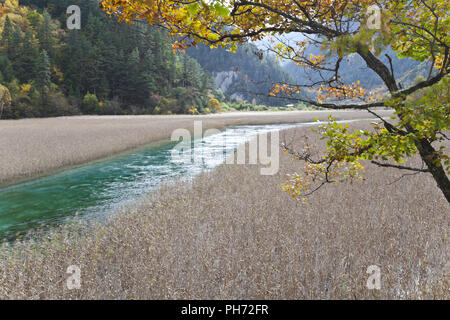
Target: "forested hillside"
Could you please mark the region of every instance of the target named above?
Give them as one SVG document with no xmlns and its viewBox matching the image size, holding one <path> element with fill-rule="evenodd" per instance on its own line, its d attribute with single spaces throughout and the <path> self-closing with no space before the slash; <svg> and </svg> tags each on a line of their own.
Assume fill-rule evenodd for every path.
<svg viewBox="0 0 450 320">
<path fill-rule="evenodd" d="M 207 113 L 234 108 L 240 110 L 268 109 L 264 106 L 255 107 L 251 105 L 285 106 L 293 101 L 268 95 L 274 83 L 303 83 L 307 80 L 319 80 L 319 73 L 299 67 L 292 63 L 283 66 L 253 44 L 242 45 L 235 53 L 202 45 L 187 50 L 186 54 L 173 52 L 170 40 L 162 30 L 145 24 L 127 25 L 107 16 L 99 7 L 96 0 L 0 0 L 0 118 L 43 117 L 82 114 L 132 114 Z M 379 79 L 354 56 L 349 55 L 342 63 L 341 72 L 344 82 L 350 83 L 360 80 L 362 86 L 375 91 L 382 85 Z M 424 75 L 424 66 L 410 59 L 398 59 L 394 53 L 389 51 L 395 73 L 401 84 L 411 84 L 418 75 Z M 74 3 L 81 8 L 81 30 L 69 30 L 66 26 L 67 8 Z M 314 93 L 303 89 L 297 96 L 309 100 Z M 319 54 L 319 48 L 309 48 L 310 53 Z"/>
<path fill-rule="evenodd" d="M 114 18 L 110 18 L 98 8 L 98 2 L 90 0 L 21 0 L 0 0 L 0 98 L 2 102 L 2 118 L 39 117 L 79 114 L 131 114 L 154 113 L 180 113 L 209 111 L 214 112 L 216 98 L 221 98 L 220 93 L 214 87 L 213 80 L 193 58 L 183 54 L 174 54 L 164 32 L 146 25 L 133 25 L 119 24 Z M 74 4 L 81 8 L 81 30 L 70 30 L 66 29 L 67 7 Z"/>
</svg>

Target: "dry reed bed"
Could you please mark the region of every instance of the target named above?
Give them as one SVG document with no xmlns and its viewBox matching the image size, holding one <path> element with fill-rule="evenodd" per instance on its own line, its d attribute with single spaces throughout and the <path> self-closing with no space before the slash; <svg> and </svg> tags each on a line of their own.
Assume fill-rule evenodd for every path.
<svg viewBox="0 0 450 320">
<path fill-rule="evenodd" d="M 34 177 L 52 172 L 56 170 L 71 166 L 85 163 L 164 139 L 169 139 L 173 131 L 178 128 L 193 128 L 193 120 L 203 120 L 203 128 L 215 128 L 220 129 L 227 125 L 297 122 L 313 121 L 314 117 L 325 119 L 331 113 L 340 119 L 351 119 L 372 117 L 366 112 L 352 112 L 344 111 L 338 112 L 309 112 L 267 112 L 235 113 L 201 116 L 105 116 L 66 117 L 45 119 L 5 120 L 0 120 L 0 185 Z"/>
<path fill-rule="evenodd" d="M 287 174 L 299 170 L 301 164 L 282 153 L 280 174 L 261 177 L 258 165 L 224 165 L 212 172 L 202 174 L 189 183 L 180 181 L 163 187 L 137 204 L 128 208 L 104 225 L 95 226 L 83 235 L 77 236 L 71 229 L 78 230 L 79 226 L 67 226 L 53 232 L 49 240 L 19 243 L 12 247 L 5 246 L 1 249 L 0 298 L 143 299 L 380 299 L 449 299 L 449 246 L 448 239 L 450 207 L 428 175 L 409 176 L 394 184 L 388 184 L 400 175 L 399 171 L 368 166 L 365 173 L 366 181 L 350 184 L 330 185 L 311 196 L 308 205 L 300 204 L 281 191 L 280 185 Z M 81 269 L 81 290 L 68 290 L 66 286 L 66 267 L 77 264 Z M 368 290 L 366 269 L 370 264 L 381 267 L 381 290 Z M 297 142 L 306 133 L 310 138 L 308 143 L 318 149 L 323 145 L 308 128 L 289 130 L 288 136 L 296 132 Z"/>
</svg>

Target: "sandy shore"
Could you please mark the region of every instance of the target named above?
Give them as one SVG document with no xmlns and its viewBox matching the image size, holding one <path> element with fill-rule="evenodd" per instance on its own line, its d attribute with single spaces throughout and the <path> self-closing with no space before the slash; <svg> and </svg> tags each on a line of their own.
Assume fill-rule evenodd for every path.
<svg viewBox="0 0 450 320">
<path fill-rule="evenodd" d="M 141 146 L 169 138 L 174 130 L 180 128 L 192 129 L 195 120 L 202 120 L 203 129 L 214 128 L 220 129 L 232 125 L 306 122 L 314 121 L 315 116 L 321 120 L 326 120 L 331 113 L 339 120 L 373 118 L 369 113 L 362 111 L 291 111 L 289 112 L 240 112 L 198 116 L 180 115 L 144 116 L 84 116 L 36 119 L 10 120 L 0 120 L 0 185 L 5 185 L 33 178 L 51 173 L 61 169 L 86 163 L 126 151 Z M 381 111 L 380 114 L 384 116 L 390 115 L 390 111 Z"/>
</svg>

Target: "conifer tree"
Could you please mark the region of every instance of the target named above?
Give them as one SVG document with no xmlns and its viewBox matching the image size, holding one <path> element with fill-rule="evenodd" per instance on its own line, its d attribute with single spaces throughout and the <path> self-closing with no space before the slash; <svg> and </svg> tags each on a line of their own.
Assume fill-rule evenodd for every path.
<svg viewBox="0 0 450 320">
<path fill-rule="evenodd" d="M 11 22 L 8 15 L 6 15 L 3 32 L 2 33 L 1 44 L 4 49 L 8 48 L 9 46 L 9 45 L 13 31 L 12 23 Z"/>
<path fill-rule="evenodd" d="M 43 19 L 37 31 L 37 35 L 39 40 L 41 50 L 45 50 L 50 57 L 54 56 L 53 55 L 53 49 L 54 43 L 53 34 L 54 28 L 52 24 L 52 20 L 50 14 L 46 11 L 45 12 L 44 10 Z"/>
<path fill-rule="evenodd" d="M 35 79 L 36 87 L 40 90 L 41 94 L 45 94 L 49 90 L 51 82 L 50 59 L 46 50 L 42 50 L 36 62 L 35 68 L 36 72 L 36 76 Z"/>
<path fill-rule="evenodd" d="M 35 73 L 35 69 L 36 61 L 39 55 L 39 52 L 36 44 L 34 40 L 32 31 L 29 29 L 26 30 L 20 49 L 20 55 L 18 59 L 17 67 L 19 72 L 18 77 L 21 82 L 27 82 L 33 78 Z"/>
</svg>

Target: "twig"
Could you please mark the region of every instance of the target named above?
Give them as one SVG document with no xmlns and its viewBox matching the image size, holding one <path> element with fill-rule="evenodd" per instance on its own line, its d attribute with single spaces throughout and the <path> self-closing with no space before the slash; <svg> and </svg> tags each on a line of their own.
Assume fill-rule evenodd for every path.
<svg viewBox="0 0 450 320">
<path fill-rule="evenodd" d="M 399 181 L 405 177 L 408 176 L 412 176 L 422 173 L 418 171 L 418 172 L 404 174 L 402 175 L 398 178 L 392 182 L 387 184 L 387 185 L 391 185 Z M 424 167 L 424 163 L 422 160 L 422 170 Z"/>
<path fill-rule="evenodd" d="M 394 168 L 402 170 L 406 170 L 418 172 L 430 172 L 430 170 L 421 168 L 423 169 L 409 167 L 398 165 L 383 163 L 378 162 L 374 160 L 372 160 L 371 163 L 375 164 L 381 167 L 387 167 Z"/>
</svg>

